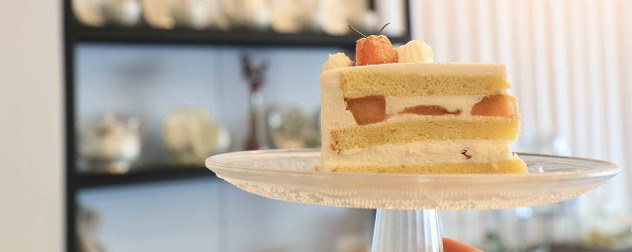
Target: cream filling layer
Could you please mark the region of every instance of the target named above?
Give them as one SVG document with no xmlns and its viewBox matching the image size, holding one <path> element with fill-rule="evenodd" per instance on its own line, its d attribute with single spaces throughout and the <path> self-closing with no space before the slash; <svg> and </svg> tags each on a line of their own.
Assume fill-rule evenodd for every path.
<svg viewBox="0 0 632 252">
<path fill-rule="evenodd" d="M 342 91 L 339 86 L 339 74 L 331 74 L 327 75 L 321 74 L 319 82 L 321 83 L 321 129 L 323 129 L 323 133 L 328 132 L 332 129 L 342 127 L 357 125 L 351 112 L 347 110 Z"/>
<path fill-rule="evenodd" d="M 477 163 L 497 162 L 510 159 L 513 155 L 510 149 L 510 141 L 496 140 L 439 140 L 400 144 L 389 144 L 360 149 L 355 149 L 343 151 L 339 154 L 331 153 L 326 153 L 329 155 L 323 155 L 323 164 L 330 168 L 340 166 L 369 165 L 421 165 L 443 163 L 472 162 Z"/>
</svg>

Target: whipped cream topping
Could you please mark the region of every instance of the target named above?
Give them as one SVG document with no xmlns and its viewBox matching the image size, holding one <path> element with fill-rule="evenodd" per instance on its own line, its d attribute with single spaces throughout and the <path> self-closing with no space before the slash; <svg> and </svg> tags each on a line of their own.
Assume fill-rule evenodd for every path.
<svg viewBox="0 0 632 252">
<path fill-rule="evenodd" d="M 412 40 L 405 44 L 401 46 L 396 49 L 398 56 L 398 63 L 433 63 L 433 55 L 432 48 L 427 44 L 420 40 Z"/>
<path fill-rule="evenodd" d="M 327 61 L 323 64 L 322 68 L 322 72 L 323 72 L 339 68 L 343 68 L 352 66 L 353 62 L 353 61 L 343 53 L 338 53 L 336 54 L 330 54 Z"/>
</svg>

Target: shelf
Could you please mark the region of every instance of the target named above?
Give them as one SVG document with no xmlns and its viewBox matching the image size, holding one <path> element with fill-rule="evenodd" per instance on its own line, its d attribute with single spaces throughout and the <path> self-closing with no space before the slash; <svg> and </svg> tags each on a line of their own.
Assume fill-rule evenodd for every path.
<svg viewBox="0 0 632 252">
<path fill-rule="evenodd" d="M 205 167 L 201 166 L 184 167 L 170 166 L 163 166 L 159 167 L 144 168 L 131 169 L 128 173 L 122 174 L 105 174 L 83 173 L 77 173 L 76 178 L 76 184 L 77 188 L 92 188 L 143 183 L 150 182 L 160 182 L 177 180 L 181 179 L 198 178 L 217 179 L 214 173 Z"/>
<path fill-rule="evenodd" d="M 356 41 L 360 36 L 356 34 L 352 34 L 341 36 L 333 36 L 320 33 L 286 34 L 281 34 L 268 31 L 235 31 L 227 32 L 208 30 L 176 29 L 170 30 L 155 29 L 147 27 L 89 27 L 78 25 L 74 25 L 68 33 L 74 41 L 81 42 L 133 43 L 156 44 L 212 44 L 223 45 L 278 46 L 303 46 L 307 47 L 322 46 L 329 46 L 354 48 Z M 410 40 L 410 36 L 396 37 L 389 36 L 389 38 L 393 44 L 404 43 Z"/>
</svg>

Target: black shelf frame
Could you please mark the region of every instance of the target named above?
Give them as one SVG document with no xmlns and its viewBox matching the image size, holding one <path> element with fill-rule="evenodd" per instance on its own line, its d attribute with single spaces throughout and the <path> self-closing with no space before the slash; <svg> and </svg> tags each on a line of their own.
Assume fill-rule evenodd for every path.
<svg viewBox="0 0 632 252">
<path fill-rule="evenodd" d="M 164 166 L 157 165 L 138 168 L 132 168 L 129 172 L 122 174 L 88 173 L 76 173 L 77 180 L 76 187 L 79 189 L 98 188 L 115 186 L 130 185 L 137 185 L 143 183 L 166 182 L 175 180 L 196 178 L 200 178 L 212 180 L 218 180 L 215 174 L 204 166 Z"/>
<path fill-rule="evenodd" d="M 218 45 L 266 46 L 286 46 L 309 47 L 334 47 L 355 48 L 355 43 L 360 37 L 356 34 L 349 34 L 341 36 L 335 36 L 319 33 L 280 34 L 269 31 L 259 31 L 241 30 L 225 32 L 224 31 L 204 30 L 178 29 L 169 30 L 159 29 L 155 29 L 145 26 L 133 27 L 108 26 L 99 28 L 97 27 L 87 27 L 73 21 L 72 28 L 72 35 L 74 40 L 78 42 L 89 42 L 127 44 L 133 43 L 148 44 L 171 44 Z M 410 36 L 388 36 L 393 44 L 404 43 L 410 40 Z"/>
<path fill-rule="evenodd" d="M 178 179 L 201 179 L 218 180 L 214 173 L 202 166 L 194 167 L 180 167 L 165 165 L 157 165 L 130 171 L 129 173 L 117 175 L 80 173 L 77 166 L 76 129 L 76 110 L 75 49 L 78 44 L 87 43 L 119 44 L 174 45 L 201 45 L 215 46 L 219 45 L 260 47 L 264 46 L 279 47 L 335 47 L 348 52 L 353 52 L 358 35 L 352 34 L 341 36 L 333 36 L 320 33 L 280 34 L 269 31 L 260 31 L 238 30 L 228 32 L 208 30 L 176 29 L 170 30 L 153 29 L 145 24 L 135 27 L 120 27 L 116 26 L 94 27 L 88 27 L 79 23 L 72 12 L 72 0 L 62 0 L 63 5 L 64 69 L 65 82 L 64 86 L 65 156 L 65 249 L 71 252 L 78 251 L 76 231 L 76 217 L 77 208 L 76 195 L 79 190 L 99 188 L 109 186 L 132 185 L 151 182 L 166 182 Z M 403 44 L 411 39 L 410 25 L 410 1 L 405 1 L 406 34 L 397 37 L 388 36 L 393 44 Z M 369 1 L 373 7 L 373 1 Z"/>
</svg>

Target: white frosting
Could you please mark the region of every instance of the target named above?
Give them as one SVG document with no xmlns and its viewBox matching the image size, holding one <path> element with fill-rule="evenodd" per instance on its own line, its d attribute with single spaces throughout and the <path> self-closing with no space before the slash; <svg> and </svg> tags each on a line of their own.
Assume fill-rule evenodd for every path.
<svg viewBox="0 0 632 252">
<path fill-rule="evenodd" d="M 353 63 L 353 61 L 343 53 L 338 53 L 334 55 L 330 54 L 327 61 L 323 64 L 322 68 L 322 72 L 323 72 L 339 68 L 343 68 L 350 67 Z"/>
<path fill-rule="evenodd" d="M 321 128 L 323 133 L 328 132 L 332 129 L 356 125 L 356 123 L 351 112 L 347 110 L 342 91 L 339 87 L 339 74 L 321 74 L 320 78 L 321 88 Z M 339 73 L 337 70 L 329 72 Z"/>
<path fill-rule="evenodd" d="M 402 164 L 409 165 L 420 165 L 436 163 L 445 163 L 468 162 L 481 163 L 501 161 L 510 159 L 513 155 L 510 149 L 510 141 L 498 140 L 437 140 L 435 141 L 429 141 L 398 144 L 389 144 L 360 149 L 344 150 L 340 154 L 330 155 L 323 155 L 323 166 L 325 169 L 337 166 L 351 166 L 359 164 L 373 164 L 377 165 L 381 164 L 398 165 Z M 468 159 L 465 155 L 461 154 L 464 150 L 472 158 Z"/>
<path fill-rule="evenodd" d="M 432 48 L 421 40 L 412 40 L 396 49 L 398 57 L 398 63 L 433 63 L 433 55 Z"/>
</svg>

